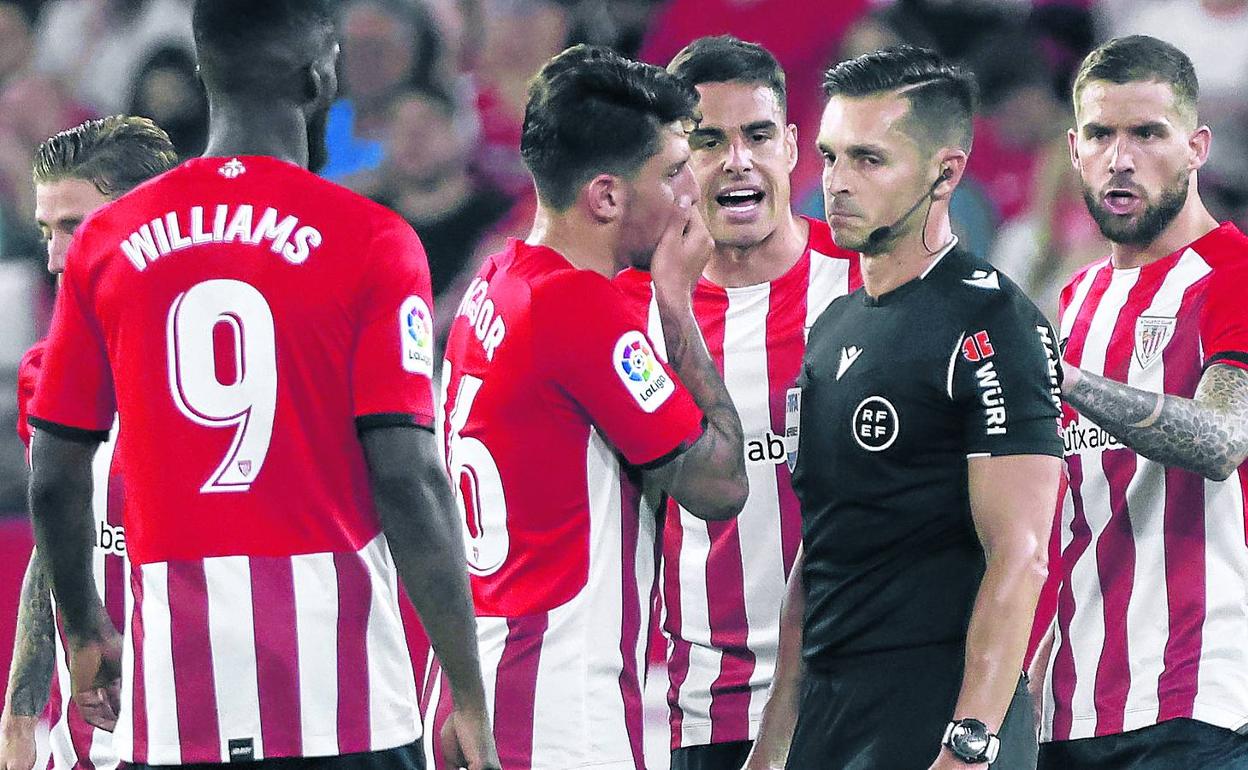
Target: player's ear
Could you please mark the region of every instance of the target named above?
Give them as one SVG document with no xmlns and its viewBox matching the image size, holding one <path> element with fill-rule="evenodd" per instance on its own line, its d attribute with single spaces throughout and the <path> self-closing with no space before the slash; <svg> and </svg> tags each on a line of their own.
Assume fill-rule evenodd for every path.
<svg viewBox="0 0 1248 770">
<path fill-rule="evenodd" d="M 314 109 L 331 104 L 336 98 L 338 88 L 336 62 L 338 49 L 336 44 L 331 50 L 327 50 L 325 54 L 313 60 L 304 70 L 304 96 L 305 103 Z"/>
<path fill-rule="evenodd" d="M 585 184 L 582 190 L 582 198 L 591 217 L 602 224 L 617 221 L 622 215 L 626 192 L 620 178 L 609 174 L 598 174 Z"/>
<path fill-rule="evenodd" d="M 798 127 L 794 124 L 790 124 L 785 128 L 784 141 L 785 148 L 788 158 L 787 167 L 790 174 L 792 173 L 797 163 L 799 151 L 798 134 Z"/>
<path fill-rule="evenodd" d="M 1080 161 L 1078 151 L 1078 136 L 1075 128 L 1070 128 L 1067 134 L 1070 158 L 1073 167 L 1076 171 L 1080 171 Z"/>
<path fill-rule="evenodd" d="M 1192 154 L 1192 159 L 1188 166 L 1192 170 L 1197 170 L 1203 166 L 1208 158 L 1211 146 L 1212 130 L 1206 125 L 1201 125 L 1189 136 L 1189 147 Z"/>
</svg>

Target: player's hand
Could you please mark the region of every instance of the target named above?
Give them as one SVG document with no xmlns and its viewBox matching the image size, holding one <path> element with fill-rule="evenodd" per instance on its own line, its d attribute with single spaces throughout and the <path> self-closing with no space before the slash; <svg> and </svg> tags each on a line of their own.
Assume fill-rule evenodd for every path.
<svg viewBox="0 0 1248 770">
<path fill-rule="evenodd" d="M 672 296 L 689 297 L 710 258 L 713 248 L 713 240 L 706 226 L 696 202 L 685 196 L 675 206 L 653 255 L 651 266 L 651 275 L 657 292 L 669 292 Z"/>
<path fill-rule="evenodd" d="M 101 729 L 111 732 L 115 727 L 120 706 L 120 689 L 122 638 L 105 617 L 98 625 L 96 632 L 89 638 L 69 638 L 69 667 L 73 699 L 85 721 Z"/>
<path fill-rule="evenodd" d="M 491 724 L 488 715 L 482 711 L 461 710 L 456 708 L 443 726 L 440 735 L 445 765 L 439 770 L 501 770 L 501 763 L 498 756 Z"/>
<path fill-rule="evenodd" d="M 0 722 L 0 770 L 32 770 L 37 758 L 36 729 L 39 717 L 14 715 L 6 712 Z"/>
</svg>

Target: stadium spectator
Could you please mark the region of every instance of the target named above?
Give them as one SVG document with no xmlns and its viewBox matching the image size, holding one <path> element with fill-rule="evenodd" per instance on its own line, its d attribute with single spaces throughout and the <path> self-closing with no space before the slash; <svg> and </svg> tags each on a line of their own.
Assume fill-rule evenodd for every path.
<svg viewBox="0 0 1248 770">
<path fill-rule="evenodd" d="M 128 114 L 148 117 L 164 128 L 173 142 L 180 158 L 184 159 L 201 154 L 207 142 L 208 116 L 207 98 L 196 70 L 193 56 L 180 47 L 159 49 L 143 64 L 132 87 Z"/>
<path fill-rule="evenodd" d="M 62 80 L 74 96 L 101 114 L 117 113 L 126 108 L 131 88 L 143 64 L 156 49 L 172 46 L 191 51 L 190 4 L 184 0 L 53 0 L 41 11 L 36 30 L 35 67 Z"/>
<path fill-rule="evenodd" d="M 33 51 L 33 39 L 28 19 L 21 7 L 11 2 L 1 2 L 0 7 L 0 89 L 16 75 L 22 72 L 29 66 Z"/>
</svg>

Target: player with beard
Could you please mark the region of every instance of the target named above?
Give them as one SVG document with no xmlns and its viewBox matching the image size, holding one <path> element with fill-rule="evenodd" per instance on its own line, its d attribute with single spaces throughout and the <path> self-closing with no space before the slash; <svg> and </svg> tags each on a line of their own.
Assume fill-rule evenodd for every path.
<svg viewBox="0 0 1248 770">
<path fill-rule="evenodd" d="M 50 701 L 50 770 L 109 770 L 118 764 L 110 734 L 86 723 L 69 697 L 69 676 L 62 636 L 57 627 L 49 585 L 37 553 L 32 553 L 22 588 L 4 712 L 0 719 L 0 766 L 6 770 L 30 770 L 36 760 L 36 727 Z M 66 254 L 77 227 L 96 209 L 177 164 L 177 154 L 167 134 L 146 118 L 114 116 L 86 122 L 49 138 L 37 149 L 33 172 L 37 221 L 46 242 L 49 272 L 59 278 L 64 269 Z M 112 467 L 113 446 L 111 441 L 100 449 L 94 468 L 97 493 L 92 501 L 97 537 L 94 542 L 96 584 L 114 627 L 120 628 L 124 610 L 125 550 L 121 516 L 122 489 L 116 468 Z M 17 432 L 28 449 L 32 432 L 25 416 L 38 380 L 45 344 L 40 340 L 23 356 L 19 369 Z"/>
<path fill-rule="evenodd" d="M 1248 739 L 1239 733 L 1248 722 L 1248 549 L 1245 538 L 1248 438 L 1248 239 L 1231 223 L 1218 224 L 1200 201 L 1196 176 L 1208 157 L 1212 137 L 1197 115 L 1198 81 L 1187 55 L 1160 40 L 1139 36 L 1111 40 L 1087 56 L 1072 89 L 1077 126 L 1068 133 L 1072 162 L 1080 175 L 1088 208 L 1111 243 L 1111 255 L 1078 273 L 1061 294 L 1061 328 L 1065 362 L 1063 434 L 1071 490 L 1059 522 L 1063 559 L 1056 620 L 1031 680 L 1043 693 L 1041 766 L 1050 770 L 1248 767 Z"/>
<path fill-rule="evenodd" d="M 1056 338 L 1042 315 L 1010 280 L 958 246 L 949 218 L 949 201 L 966 167 L 972 139 L 974 80 L 930 51 L 900 45 L 843 62 L 826 73 L 827 102 L 818 139 L 828 220 L 839 246 L 861 250 L 863 288 L 832 303 L 811 328 L 800 376 L 787 406 L 799 431 L 794 486 L 801 503 L 804 553 L 782 617 L 782 652 L 769 703 L 747 768 L 945 770 L 983 762 L 1014 770 L 1034 766 L 1036 748 L 1021 668 L 1044 572 L 1045 550 L 1060 477 Z"/>
<path fill-rule="evenodd" d="M 805 344 L 805 332 L 831 301 L 861 285 L 856 253 L 836 247 L 827 223 L 791 212 L 789 177 L 798 158 L 797 129 L 787 121 L 785 74 L 773 56 L 760 46 L 727 36 L 697 39 L 674 57 L 667 70 L 697 88 L 702 119 L 690 136 L 691 164 L 703 194 L 701 206 L 716 247 L 693 296 L 695 316 L 742 419 L 751 494 L 741 515 L 730 521 L 708 523 L 671 502 L 667 507 L 662 542 L 663 630 L 669 641 L 668 661 L 672 762 L 674 770 L 738 770 L 747 755 L 758 726 L 777 655 L 780 604 L 800 543 L 800 512 L 792 490 L 785 438 L 785 399 L 796 378 Z M 649 274 L 631 269 L 616 280 L 640 305 L 650 305 L 650 335 L 662 340 Z"/>
<path fill-rule="evenodd" d="M 699 214 L 687 133 L 696 114 L 697 95 L 689 85 L 658 68 L 624 59 L 606 49 L 578 45 L 549 60 L 530 86 L 521 149 L 537 190 L 539 209 L 531 234 L 487 259 L 467 291 L 451 326 L 443 374 L 447 461 L 460 502 L 491 706 L 510 721 L 496 732 L 502 765 L 509 770 L 644 770 L 642 690 L 654 559 L 653 523 L 640 517 L 620 479 L 645 474 L 700 519 L 720 520 L 736 516 L 748 495 L 740 420 L 699 332 L 689 298 L 713 245 Z M 627 266 L 650 271 L 669 364 L 656 358 L 641 308 L 628 302 L 612 279 Z"/>
<path fill-rule="evenodd" d="M 197 57 L 212 109 L 207 153 L 138 188 L 87 219 L 71 246 L 29 422 L 37 429 L 32 442 L 31 504 L 37 542 L 64 622 L 74 698 L 87 721 L 115 732 L 118 754 L 136 767 L 240 762 L 332 768 L 420 768 L 424 766 L 414 681 L 399 612 L 396 580 L 402 579 L 454 689 L 457 707 L 446 733 L 452 759 L 473 769 L 498 767 L 485 704 L 469 593 L 450 492 L 434 435 L 433 361 L 428 269 L 417 237 L 396 214 L 308 172 L 324 160 L 322 118 L 336 91 L 333 11 L 324 0 L 199 0 L 193 10 Z M 116 446 L 126 495 L 124 518 L 130 564 L 124 644 L 102 609 L 91 575 L 91 463 L 116 414 L 124 429 Z"/>
</svg>

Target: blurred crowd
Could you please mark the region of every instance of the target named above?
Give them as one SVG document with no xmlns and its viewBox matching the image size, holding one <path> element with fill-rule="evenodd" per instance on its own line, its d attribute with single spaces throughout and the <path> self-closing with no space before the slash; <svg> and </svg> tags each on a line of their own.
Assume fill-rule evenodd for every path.
<svg viewBox="0 0 1248 770">
<path fill-rule="evenodd" d="M 1194 60 L 1201 85 L 1201 117 L 1215 132 L 1213 156 L 1199 178 L 1216 216 L 1248 225 L 1248 87 L 1248 0 L 676 0 L 341 0 L 341 99 L 329 115 L 330 160 L 322 174 L 393 208 L 414 226 L 427 249 L 439 317 L 447 320 L 478 260 L 511 236 L 526 234 L 535 202 L 517 150 L 528 80 L 548 58 L 574 42 L 595 42 L 660 65 L 696 36 L 728 32 L 770 48 L 789 73 L 790 119 L 798 125 L 801 154 L 793 183 L 794 199 L 804 212 L 821 216 L 820 160 L 812 145 L 820 117 L 822 72 L 834 62 L 901 41 L 933 47 L 971 67 L 980 80 L 982 103 L 968 176 L 954 200 L 954 216 L 963 241 L 1014 277 L 1051 316 L 1056 310 L 1056 292 L 1073 271 L 1107 251 L 1088 213 L 1068 156 L 1066 130 L 1071 124 L 1069 83 L 1082 56 L 1104 38 L 1143 32 L 1176 44 Z M 89 117 L 120 112 L 148 116 L 166 129 L 184 158 L 200 153 L 206 142 L 207 105 L 195 71 L 190 24 L 191 0 L 0 0 L 0 329 L 0 392 L 11 393 L 18 357 L 46 328 L 53 295 L 33 214 L 32 156 L 40 141 Z M 11 430 L 0 431 L 0 511 L 23 511 L 24 464 Z M 1 424 L 13 423 L 12 397 L 0 399 Z"/>
</svg>

